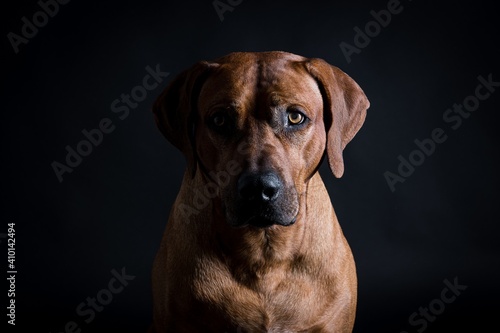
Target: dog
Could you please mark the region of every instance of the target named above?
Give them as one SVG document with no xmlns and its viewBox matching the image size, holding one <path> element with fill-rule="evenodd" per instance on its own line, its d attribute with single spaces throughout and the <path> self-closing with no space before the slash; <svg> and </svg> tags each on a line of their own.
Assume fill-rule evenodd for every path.
<svg viewBox="0 0 500 333">
<path fill-rule="evenodd" d="M 152 270 L 153 311 L 152 332 L 352 332 L 355 318 L 357 295 L 357 281 L 355 264 L 351 250 L 342 232 L 318 169 L 325 156 L 335 177 L 342 177 L 344 170 L 342 151 L 364 123 L 369 102 L 359 85 L 344 72 L 321 59 L 304 57 L 284 52 L 236 52 L 211 61 L 202 61 L 181 73 L 167 86 L 154 103 L 153 112 L 157 126 L 166 139 L 183 153 L 187 161 L 187 166 L 179 192 L 171 210 L 166 227 Z"/>
</svg>

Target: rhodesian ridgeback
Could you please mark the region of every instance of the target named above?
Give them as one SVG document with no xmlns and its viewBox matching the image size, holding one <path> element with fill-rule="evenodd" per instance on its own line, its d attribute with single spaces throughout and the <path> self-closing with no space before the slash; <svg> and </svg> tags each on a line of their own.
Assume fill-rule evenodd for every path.
<svg viewBox="0 0 500 333">
<path fill-rule="evenodd" d="M 154 310 L 151 332 L 351 332 L 354 324 L 357 296 L 357 278 L 352 252 L 343 234 L 318 169 L 325 155 L 334 176 L 341 177 L 344 171 L 342 151 L 363 124 L 369 103 L 359 85 L 341 70 L 320 59 L 310 59 L 284 52 L 261 52 L 255 53 L 233 53 L 210 62 L 200 62 L 178 75 L 160 95 L 153 107 L 156 123 L 165 137 L 186 156 L 187 167 L 153 266 L 152 279 Z"/>
</svg>

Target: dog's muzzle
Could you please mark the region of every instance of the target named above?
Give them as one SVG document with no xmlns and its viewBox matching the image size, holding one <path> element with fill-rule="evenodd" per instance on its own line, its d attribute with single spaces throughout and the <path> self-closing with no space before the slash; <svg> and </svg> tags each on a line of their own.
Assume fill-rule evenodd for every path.
<svg viewBox="0 0 500 333">
<path fill-rule="evenodd" d="M 245 172 L 239 176 L 237 183 L 235 205 L 235 215 L 236 221 L 232 221 L 231 225 L 238 226 L 242 226 L 249 225 L 257 227 L 268 227 L 272 225 L 279 225 L 288 226 L 295 222 L 296 213 L 294 208 L 288 210 L 288 207 L 295 206 L 290 204 L 290 197 L 287 190 L 279 176 L 273 172 L 267 172 L 257 173 Z"/>
</svg>

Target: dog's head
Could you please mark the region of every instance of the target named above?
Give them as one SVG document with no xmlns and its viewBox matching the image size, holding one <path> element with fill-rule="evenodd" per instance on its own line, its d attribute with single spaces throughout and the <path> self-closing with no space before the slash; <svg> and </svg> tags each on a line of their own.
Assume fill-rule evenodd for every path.
<svg viewBox="0 0 500 333">
<path fill-rule="evenodd" d="M 228 223 L 233 226 L 250 225 L 264 227 L 276 224 L 285 226 L 293 224 L 301 210 L 300 197 L 304 192 L 308 181 L 317 171 L 325 152 L 332 172 L 337 177 L 341 177 L 344 171 L 342 151 L 363 124 L 369 103 L 359 85 L 342 71 L 320 59 L 310 59 L 284 52 L 264 52 L 260 53 L 233 53 L 212 62 L 200 62 L 177 76 L 156 100 L 153 110 L 157 124 L 166 138 L 186 155 L 189 171 L 194 175 L 199 172 L 216 195 L 220 197 Z"/>
</svg>

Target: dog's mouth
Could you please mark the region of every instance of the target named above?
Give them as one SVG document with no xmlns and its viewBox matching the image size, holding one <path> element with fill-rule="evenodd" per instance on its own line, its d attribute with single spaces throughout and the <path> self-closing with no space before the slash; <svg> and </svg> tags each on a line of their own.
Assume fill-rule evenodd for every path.
<svg viewBox="0 0 500 333">
<path fill-rule="evenodd" d="M 296 221 L 296 217 L 295 217 L 288 221 L 279 220 L 275 220 L 260 216 L 252 216 L 242 223 L 238 223 L 236 224 L 230 223 L 234 227 L 244 227 L 249 226 L 259 228 L 268 228 L 275 225 L 285 226 L 289 226 L 293 225 Z"/>
<path fill-rule="evenodd" d="M 259 228 L 266 228 L 277 225 L 282 226 L 288 226 L 292 225 L 296 222 L 299 210 L 299 202 L 297 192 L 294 186 L 287 186 L 278 173 L 274 172 L 247 172 L 241 174 L 238 179 L 233 188 L 225 193 L 222 201 L 227 223 L 233 227 L 242 227 L 249 226 Z"/>
<path fill-rule="evenodd" d="M 255 208 L 251 209 L 237 205 L 238 206 L 228 210 L 229 207 L 224 206 L 224 210 L 228 225 L 236 228 L 247 227 L 266 228 L 278 225 L 279 226 L 290 226 L 296 223 L 299 210 L 297 206 L 287 210 L 277 209 L 274 207 L 258 207 L 262 209 Z"/>
</svg>

